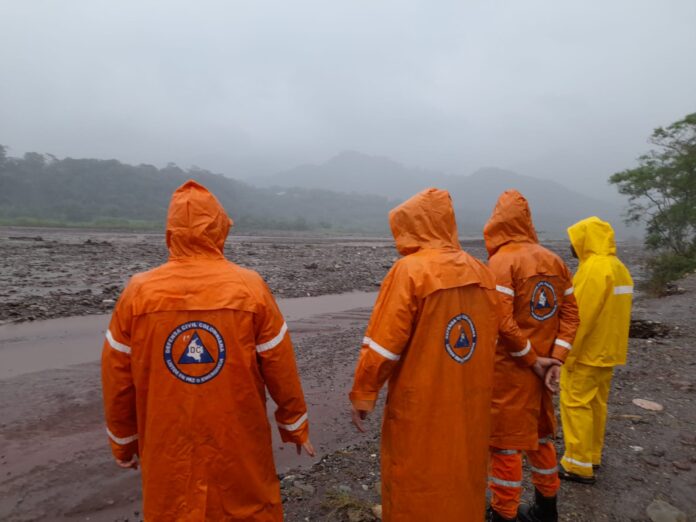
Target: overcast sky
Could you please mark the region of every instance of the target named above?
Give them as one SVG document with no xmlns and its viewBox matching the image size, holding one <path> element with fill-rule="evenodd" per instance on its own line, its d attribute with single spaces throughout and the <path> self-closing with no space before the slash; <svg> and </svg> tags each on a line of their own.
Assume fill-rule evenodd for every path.
<svg viewBox="0 0 696 522">
<path fill-rule="evenodd" d="M 558 181 L 590 193 L 611 192 L 605 181 L 612 172 L 634 165 L 635 157 L 646 150 L 650 131 L 696 111 L 696 0 L 463 1 L 435 0 L 193 1 L 1 0 L 0 5 L 0 140 L 15 156 L 30 150 L 63 156 L 113 158 L 135 163 L 196 165 L 239 177 L 289 168 L 301 163 L 320 162 L 345 149 L 389 157 L 410 165 L 465 175 L 482 166 L 496 166 Z"/>
</svg>

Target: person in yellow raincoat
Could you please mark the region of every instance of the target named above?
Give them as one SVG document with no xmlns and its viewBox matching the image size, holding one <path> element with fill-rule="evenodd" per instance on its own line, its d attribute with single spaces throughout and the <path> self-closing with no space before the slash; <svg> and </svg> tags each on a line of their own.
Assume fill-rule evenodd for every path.
<svg viewBox="0 0 696 522">
<path fill-rule="evenodd" d="M 307 410 L 286 324 L 266 284 L 257 273 L 242 268 L 225 259 L 222 250 L 232 222 L 219 202 L 207 189 L 191 179 L 174 192 L 169 209 L 166 236 L 170 259 L 163 266 L 133 276 L 118 300 L 107 331 L 102 354 L 102 378 L 106 429 L 117 464 L 124 468 L 137 468 L 142 463 L 143 510 L 146 521 L 217 521 L 278 522 L 283 520 L 279 482 L 274 465 L 270 427 L 266 411 L 266 387 L 277 406 L 275 417 L 282 440 L 315 454 L 309 438 Z"/>
<path fill-rule="evenodd" d="M 573 279 L 580 317 L 580 325 L 571 351 L 561 372 L 560 408 L 565 442 L 565 453 L 561 459 L 560 478 L 590 484 L 594 482 L 594 470 L 601 465 L 607 412 L 607 404 L 614 365 L 623 365 L 626 361 L 632 302 L 633 282 L 628 270 L 616 255 L 614 232 L 610 224 L 592 216 L 567 229 L 571 245 L 579 261 L 579 268 Z"/>
<path fill-rule="evenodd" d="M 495 278 L 488 268 L 461 249 L 450 196 L 445 190 L 427 189 L 390 211 L 390 225 L 399 251 L 404 257 L 396 262 L 384 280 L 361 348 L 350 398 L 353 406 L 353 422 L 364 432 L 362 420 L 373 409 L 380 389 L 389 380 L 382 432 L 382 489 L 383 519 L 388 522 L 447 522 L 478 521 L 484 519 L 488 443 L 493 370 L 498 324 Z"/>
</svg>

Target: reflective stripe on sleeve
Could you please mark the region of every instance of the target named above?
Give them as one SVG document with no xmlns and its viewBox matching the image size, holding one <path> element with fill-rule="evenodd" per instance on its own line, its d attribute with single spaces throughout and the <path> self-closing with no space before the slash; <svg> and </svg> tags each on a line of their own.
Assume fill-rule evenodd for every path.
<svg viewBox="0 0 696 522">
<path fill-rule="evenodd" d="M 504 286 L 498 285 L 496 285 L 496 290 L 499 292 L 509 296 L 513 297 L 516 295 L 515 294 L 514 290 Z"/>
<path fill-rule="evenodd" d="M 566 456 L 563 456 L 562 460 L 566 461 L 572 464 L 582 467 L 586 467 L 591 468 L 593 463 L 589 463 L 580 461 L 570 458 Z"/>
<path fill-rule="evenodd" d="M 616 286 L 613 291 L 614 295 L 630 294 L 634 294 L 633 293 L 634 286 Z"/>
<path fill-rule="evenodd" d="M 105 336 L 107 341 L 112 348 L 123 353 L 127 354 L 131 354 L 131 348 L 128 346 L 115 340 L 110 331 L 111 330 L 107 330 Z"/>
<path fill-rule="evenodd" d="M 293 423 L 288 425 L 280 423 L 277 423 L 279 427 L 285 430 L 290 431 L 294 431 L 301 427 L 304 422 L 307 421 L 308 417 L 307 413 L 304 413 L 297 421 Z"/>
<path fill-rule="evenodd" d="M 275 348 L 279 344 L 281 343 L 285 336 L 288 328 L 286 323 L 284 322 L 277 336 L 272 339 L 271 340 L 256 346 L 256 351 L 259 353 Z"/>
<path fill-rule="evenodd" d="M 552 442 L 552 440 L 550 438 L 546 437 L 542 438 L 541 437 L 538 441 L 538 444 L 541 445 L 547 444 Z"/>
<path fill-rule="evenodd" d="M 494 484 L 505 487 L 516 488 L 522 488 L 522 481 L 510 481 L 498 478 L 493 476 L 489 476 L 489 481 Z"/>
<path fill-rule="evenodd" d="M 106 430 L 108 435 L 111 440 L 117 444 L 122 445 L 126 445 L 138 439 L 138 435 L 137 433 L 133 435 L 126 437 L 121 438 L 114 435 L 107 427 Z"/>
<path fill-rule="evenodd" d="M 390 351 L 380 345 L 370 338 L 365 336 L 363 339 L 363 344 L 368 346 L 368 347 L 382 356 L 390 360 L 394 361 L 398 361 L 401 356 Z"/>
<path fill-rule="evenodd" d="M 560 339 L 556 339 L 554 343 L 555 344 L 567 349 L 567 350 L 571 350 L 572 349 L 572 345 L 569 343 Z"/>
<path fill-rule="evenodd" d="M 544 475 L 552 475 L 558 472 L 558 469 L 555 465 L 553 468 L 543 469 L 538 468 L 531 466 L 530 465 L 530 470 L 534 473 Z"/>
<path fill-rule="evenodd" d="M 528 339 L 526 346 L 523 350 L 516 352 L 510 352 L 510 355 L 514 357 L 523 357 L 528 354 L 531 350 L 531 344 L 529 340 Z"/>
<path fill-rule="evenodd" d="M 564 296 L 568 296 L 573 294 L 574 292 L 574 287 L 571 287 L 564 291 Z"/>
</svg>

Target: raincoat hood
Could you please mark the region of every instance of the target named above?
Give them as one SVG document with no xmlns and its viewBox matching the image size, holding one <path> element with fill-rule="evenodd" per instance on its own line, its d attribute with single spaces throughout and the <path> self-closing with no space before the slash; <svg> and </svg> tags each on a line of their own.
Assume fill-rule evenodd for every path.
<svg viewBox="0 0 696 522">
<path fill-rule="evenodd" d="M 484 227 L 484 237 L 489 256 L 493 255 L 501 246 L 511 242 L 529 242 L 538 243 L 538 238 L 532 220 L 531 212 L 527 201 L 522 194 L 515 190 L 509 190 L 502 193 L 498 200 L 488 221 Z"/>
<path fill-rule="evenodd" d="M 168 212 L 166 232 L 166 242 L 172 258 L 199 257 L 222 258 L 225 240 L 233 223 L 216 197 L 203 186 L 193 180 L 189 180 L 177 189 L 172 196 Z"/>
<path fill-rule="evenodd" d="M 571 243 L 580 261 L 587 259 L 591 255 L 616 255 L 616 248 L 614 231 L 611 225 L 607 222 L 603 221 L 597 217 L 593 216 L 580 221 L 568 228 L 568 235 Z"/>
<path fill-rule="evenodd" d="M 456 222 L 450 194 L 446 191 L 435 188 L 428 188 L 415 195 L 390 211 L 389 216 L 390 225 L 397 249 L 401 255 L 407 255 L 423 249 L 461 249 L 459 242 Z"/>
</svg>

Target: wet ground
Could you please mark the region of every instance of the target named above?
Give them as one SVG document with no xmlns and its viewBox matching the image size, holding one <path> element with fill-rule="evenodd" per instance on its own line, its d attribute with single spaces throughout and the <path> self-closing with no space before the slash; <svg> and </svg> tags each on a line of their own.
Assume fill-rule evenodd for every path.
<svg viewBox="0 0 696 522">
<path fill-rule="evenodd" d="M 0 391 L 0 520 L 140 520 L 138 474 L 113 466 L 103 430 L 98 358 L 107 316 L 95 314 L 107 312 L 131 271 L 152 268 L 166 257 L 162 236 L 58 231 L 23 231 L 0 229 L 0 321 Z M 369 420 L 370 434 L 358 436 L 350 425 L 346 395 L 374 293 L 335 294 L 354 290 L 373 291 L 397 255 L 389 242 L 382 240 L 307 238 L 235 238 L 227 250 L 229 257 L 262 273 L 278 296 L 306 296 L 299 300 L 280 300 L 295 342 L 298 362 L 310 410 L 311 429 L 319 458 L 296 457 L 293 448 L 273 442 L 279 471 L 286 476 L 282 483 L 287 520 L 370 520 L 379 501 L 379 414 Z M 610 407 L 606 459 L 596 487 L 563 484 L 561 500 L 562 521 L 646 520 L 645 509 L 655 499 L 663 499 L 696 518 L 696 359 L 695 344 L 696 277 L 683 282 L 684 293 L 657 300 L 640 297 L 634 315 L 645 322 L 640 327 L 644 338 L 631 340 L 629 365 L 616 371 Z M 641 250 L 624 247 L 620 253 L 637 275 Z M 652 413 L 633 404 L 635 397 L 658 401 L 665 410 Z M 662 323 L 667 335 L 651 338 L 649 321 Z M 481 241 L 463 245 L 474 255 L 485 256 Z M 551 243 L 550 247 L 565 255 L 564 242 Z"/>
</svg>

